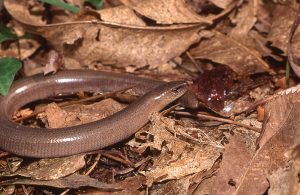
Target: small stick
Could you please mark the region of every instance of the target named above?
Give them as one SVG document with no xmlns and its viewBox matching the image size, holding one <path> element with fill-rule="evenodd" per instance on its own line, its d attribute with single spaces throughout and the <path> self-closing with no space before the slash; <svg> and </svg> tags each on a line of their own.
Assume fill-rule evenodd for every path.
<svg viewBox="0 0 300 195">
<path fill-rule="evenodd" d="M 134 167 L 134 163 L 133 163 L 130 161 L 128 161 L 119 157 L 112 155 L 103 151 L 101 152 L 102 156 L 104 156 L 111 159 L 121 163 L 130 167 Z"/>
<path fill-rule="evenodd" d="M 197 70 L 201 73 L 205 72 L 203 70 L 195 60 L 193 56 L 191 55 L 189 51 L 186 51 L 186 54 L 191 61 L 194 65 Z"/>
<path fill-rule="evenodd" d="M 98 163 L 100 159 L 101 155 L 102 154 L 98 154 L 95 159 L 95 161 L 86 173 L 82 174 L 85 175 L 89 175 L 94 169 Z M 70 191 L 70 189 L 67 189 L 63 191 L 60 195 L 64 195 Z"/>
<path fill-rule="evenodd" d="M 101 155 L 102 154 L 97 154 L 96 158 L 95 156 L 95 161 L 89 169 L 84 175 L 89 175 L 94 169 L 98 163 L 100 159 Z"/>
<path fill-rule="evenodd" d="M 261 129 L 250 126 L 236 121 L 231 120 L 218 117 L 213 116 L 209 116 L 204 114 L 197 113 L 196 117 L 211 120 L 222 122 L 230 124 L 232 124 L 246 128 L 259 133 L 261 132 Z M 176 114 L 187 116 L 194 116 L 196 115 L 193 115 L 188 113 L 182 112 L 176 112 Z"/>
</svg>

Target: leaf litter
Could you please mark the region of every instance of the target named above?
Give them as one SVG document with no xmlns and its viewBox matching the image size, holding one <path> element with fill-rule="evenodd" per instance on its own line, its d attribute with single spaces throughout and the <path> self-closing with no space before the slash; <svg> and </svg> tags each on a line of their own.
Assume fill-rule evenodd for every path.
<svg viewBox="0 0 300 195">
<path fill-rule="evenodd" d="M 5 0 L 0 10 L 1 23 L 19 37 L 31 32 L 31 39 L 6 39 L 0 47 L 1 58 L 9 56 L 22 60 L 23 66 L 16 78 L 39 73 L 51 74 L 62 69 L 85 68 L 123 73 L 127 71 L 135 74 L 167 81 L 184 79 L 189 81 L 191 90 L 195 93 L 202 106 L 197 110 L 183 109 L 179 107 L 168 111 L 167 117 L 162 114 L 151 115 L 150 122 L 131 138 L 106 149 L 69 157 L 50 159 L 34 159 L 20 158 L 4 152 L 0 154 L 0 186 L 11 193 L 19 191 L 32 193 L 46 191 L 53 193 L 101 193 L 109 192 L 133 194 L 149 193 L 154 194 L 172 193 L 177 194 L 299 194 L 299 155 L 298 106 L 299 86 L 291 88 L 285 81 L 289 76 L 293 85 L 298 82 L 297 73 L 300 40 L 297 28 L 299 22 L 294 22 L 298 14 L 299 3 L 295 0 L 287 1 L 264 1 L 260 0 L 246 1 L 219 0 L 199 1 L 170 0 L 164 1 L 138 0 L 102 1 L 103 9 L 96 10 L 84 1 L 65 1 L 78 7 L 81 11 L 76 14 L 62 8 L 32 0 L 27 1 Z M 109 96 L 121 101 L 121 103 L 110 98 L 97 102 L 93 100 L 81 101 L 92 97 L 96 94 L 80 92 L 72 96 L 58 97 L 37 103 L 16 113 L 13 119 L 19 119 L 23 125 L 54 128 L 78 125 L 98 120 L 119 111 L 125 107 L 124 103 L 136 99 L 128 90 L 120 96 L 115 95 Z M 288 54 L 294 72 L 286 76 L 285 66 Z M 251 127 L 259 128 L 261 124 L 258 120 L 263 121 L 262 132 L 252 132 Z M 228 118 L 215 123 L 206 120 L 224 117 Z M 62 106 L 61 101 L 69 102 L 68 106 Z M 231 120 L 231 125 L 223 124 Z"/>
</svg>

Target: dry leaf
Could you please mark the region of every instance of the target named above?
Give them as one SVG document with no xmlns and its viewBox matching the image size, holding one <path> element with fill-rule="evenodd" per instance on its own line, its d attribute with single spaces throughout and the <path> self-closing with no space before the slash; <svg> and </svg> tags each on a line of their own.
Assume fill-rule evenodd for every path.
<svg viewBox="0 0 300 195">
<path fill-rule="evenodd" d="M 247 75 L 257 73 L 270 71 L 268 64 L 261 59 L 261 55 L 256 51 L 248 48 L 237 41 L 227 36 L 226 36 L 219 32 L 214 31 L 215 36 L 209 39 L 202 40 L 199 45 L 191 50 L 191 54 L 192 54 L 194 58 L 201 59 L 208 59 L 214 62 L 226 65 L 230 67 L 233 71 L 240 75 Z"/>
<path fill-rule="evenodd" d="M 299 7 L 299 5 L 294 3 L 292 3 L 285 5 L 277 4 L 275 8 L 272 13 L 273 17 L 271 28 L 269 33 L 268 38 L 272 43 L 272 45 L 280 49 L 287 55 L 287 49 L 288 37 L 290 30 L 291 27 L 296 17 L 297 13 L 297 7 Z M 300 42 L 300 33 L 299 31 L 295 33 L 293 40 L 293 44 L 295 48 L 299 48 Z M 294 53 L 298 56 L 300 54 Z"/>
<path fill-rule="evenodd" d="M 192 176 L 188 176 L 181 178 L 181 179 L 169 181 L 163 184 L 157 184 L 152 187 L 150 191 L 150 194 L 158 194 L 156 195 L 163 194 L 187 194 L 188 188 L 190 184 L 189 180 L 191 177 Z"/>
<path fill-rule="evenodd" d="M 213 186 L 211 194 L 218 194 L 233 194 L 236 188 L 236 186 L 240 180 L 242 175 L 245 171 L 251 158 L 254 153 L 254 150 L 250 148 L 246 145 L 245 141 L 241 134 L 235 133 L 236 134 L 229 139 L 229 144 L 225 145 L 225 149 L 220 167 L 217 173 Z"/>
<path fill-rule="evenodd" d="M 233 3 L 233 0 L 210 0 L 210 2 L 211 2 L 217 6 L 223 9 L 225 9 L 229 7 L 229 5 Z"/>
<path fill-rule="evenodd" d="M 185 25 L 165 27 L 146 27 L 130 26 L 98 21 L 92 21 L 72 22 L 48 25 L 43 25 L 36 22 L 36 18 L 32 18 L 28 12 L 25 4 L 16 0 L 6 1 L 4 3 L 6 8 L 13 17 L 24 25 L 27 30 L 42 35 L 54 46 L 56 50 L 64 54 L 66 67 L 73 66 L 78 67 L 88 65 L 94 62 L 100 62 L 104 64 L 131 65 L 141 66 L 150 65 L 154 67 L 165 63 L 171 59 L 180 55 L 192 44 L 199 40 L 198 32 L 200 27 L 197 25 Z"/>
<path fill-rule="evenodd" d="M 285 181 L 288 183 L 289 183 L 289 190 L 288 194 L 300 194 L 300 185 L 299 181 L 300 165 L 300 156 L 299 149 L 300 145 L 296 146 L 298 147 L 295 147 L 292 153 L 293 159 L 293 163 L 291 173 L 292 171 L 291 175 L 288 180 Z"/>
<path fill-rule="evenodd" d="M 268 194 L 292 194 L 290 193 L 289 192 L 289 185 L 291 181 L 292 177 L 292 170 L 291 166 L 287 166 L 287 167 L 280 168 L 267 177 L 270 184 L 270 189 L 268 190 Z"/>
<path fill-rule="evenodd" d="M 279 172 L 289 166 L 288 164 L 292 158 L 288 154 L 295 146 L 300 143 L 299 137 L 300 133 L 298 129 L 299 125 L 297 119 L 300 115 L 298 110 L 300 103 L 297 99 L 299 95 L 299 86 L 288 89 L 276 96 L 266 105 L 265 110 L 264 125 L 261 137 L 258 141 L 260 148 L 255 151 L 249 150 L 243 142 L 242 137 L 235 135 L 228 145 L 225 149 L 224 156 L 215 183 L 213 190 L 213 194 L 240 194 L 263 194 L 269 188 L 269 182 L 267 178 L 272 179 L 273 184 L 280 181 L 274 178 L 274 175 L 278 175 Z M 285 191 L 287 191 L 287 187 L 285 187 Z"/>
<path fill-rule="evenodd" d="M 84 159 L 85 155 L 80 154 L 82 155 L 77 155 L 66 157 L 60 158 L 46 159 L 42 159 L 38 161 L 34 162 L 30 164 L 25 168 L 23 168 L 12 174 L 8 175 L 2 175 L 5 176 L 15 176 L 17 175 L 25 177 L 29 177 L 33 179 L 40 180 L 51 180 L 61 178 L 65 176 L 69 175 L 75 172 L 84 167 L 85 163 Z"/>
<path fill-rule="evenodd" d="M 146 26 L 145 22 L 139 17 L 138 17 L 132 9 L 128 7 L 124 6 L 119 6 L 117 7 L 105 9 L 98 11 L 102 20 L 108 22 L 122 24 L 134 26 Z"/>
<path fill-rule="evenodd" d="M 46 117 L 48 126 L 51 128 L 60 128 L 84 124 L 102 119 L 114 113 L 119 111 L 125 107 L 113 99 L 105 99 L 103 101 L 88 105 L 73 105 L 63 109 L 58 107 L 54 102 L 46 106 L 45 114 L 42 114 L 38 117 L 42 118 Z"/>
<path fill-rule="evenodd" d="M 142 15 L 155 21 L 159 24 L 173 24 L 186 23 L 191 24 L 189 23 L 211 24 L 212 21 L 195 13 L 191 7 L 183 0 L 163 0 L 165 1 L 157 0 L 140 0 L 138 1 L 128 1 L 127 5 Z"/>
<path fill-rule="evenodd" d="M 260 57 L 264 56 L 270 56 L 279 61 L 282 60 L 278 56 L 273 54 L 271 48 L 267 47 L 269 39 L 267 41 L 265 34 L 269 32 L 261 31 L 255 27 L 259 26 L 261 29 L 266 30 L 268 24 L 266 24 L 269 18 L 270 13 L 266 11 L 266 4 L 261 0 L 254 0 L 243 4 L 236 16 L 231 16 L 231 21 L 237 25 L 230 31 L 229 36 L 237 42 L 238 42 L 253 52 L 256 52 Z"/>
<path fill-rule="evenodd" d="M 86 186 L 92 187 L 106 191 L 120 191 L 122 188 L 117 184 L 108 184 L 101 182 L 96 179 L 90 178 L 89 176 L 77 174 L 72 174 L 72 175 L 54 180 L 44 181 L 46 180 L 38 180 L 24 179 L 20 179 L 18 178 L 9 180 L 1 181 L 0 184 L 2 186 L 10 185 L 14 184 L 31 185 L 48 186 L 58 188 L 73 188 L 88 187 Z"/>
<path fill-rule="evenodd" d="M 300 104 L 298 96 L 299 96 L 299 86 L 287 90 L 266 105 L 265 110 L 265 120 L 264 132 L 260 141 L 260 147 L 256 152 L 252 159 L 237 188 L 235 194 L 263 194 L 269 186 L 267 176 L 284 167 L 291 160 L 287 153 L 300 143 L 299 136 L 300 138 L 299 120 L 297 120 L 300 116 L 299 108 Z M 274 118 L 273 115 L 278 116 L 283 116 Z"/>
<path fill-rule="evenodd" d="M 254 25 L 257 20 L 257 16 L 256 18 L 258 7 L 258 3 L 260 3 L 260 0 L 253 0 L 243 5 L 243 6 L 239 11 L 237 15 L 234 19 L 235 23 L 236 21 L 236 26 L 232 30 L 229 35 L 233 38 L 237 38 L 238 39 L 247 35 L 250 30 Z"/>
<path fill-rule="evenodd" d="M 30 39 L 21 39 L 20 38 L 19 43 L 15 42 L 14 43 L 10 43 L 9 47 L 6 49 L 2 47 L 0 47 L 0 56 L 3 57 L 10 57 L 19 58 L 22 60 L 23 60 L 31 56 L 40 46 L 40 45 L 37 41 Z"/>
<path fill-rule="evenodd" d="M 143 143 L 145 144 L 131 142 L 130 145 L 132 146 L 146 148 L 152 146 L 156 147 L 157 149 L 161 150 L 161 155 L 154 159 L 152 170 L 143 172 L 146 176 L 148 181 L 146 185 L 151 186 L 153 182 L 159 182 L 172 179 L 179 179 L 191 174 L 210 169 L 211 167 L 219 156 L 220 149 L 215 146 L 210 146 L 214 144 L 212 140 L 210 145 L 202 145 L 204 146 L 193 145 L 178 138 L 177 138 L 168 131 L 173 131 L 176 135 L 183 135 L 184 130 L 182 126 L 176 125 L 174 120 L 163 117 L 159 115 L 154 115 L 151 119 L 152 125 L 149 131 L 154 137 L 153 142 Z"/>
</svg>

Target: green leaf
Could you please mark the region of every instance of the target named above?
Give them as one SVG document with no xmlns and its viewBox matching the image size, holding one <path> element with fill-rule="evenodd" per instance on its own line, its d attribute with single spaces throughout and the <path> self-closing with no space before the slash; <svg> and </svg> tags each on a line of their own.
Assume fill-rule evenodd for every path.
<svg viewBox="0 0 300 195">
<path fill-rule="evenodd" d="M 80 10 L 81 9 L 77 7 L 77 6 L 66 3 L 60 0 L 39 0 L 39 1 L 55 6 L 60 7 L 67 10 L 72 12 L 74 13 L 78 13 Z"/>
<path fill-rule="evenodd" d="M 4 95 L 8 95 L 7 94 L 17 72 L 22 66 L 21 62 L 18 60 L 14 58 L 4 57 L 6 58 L 0 58 L 0 94 Z"/>
<path fill-rule="evenodd" d="M 15 34 L 8 28 L 4 26 L 0 25 L 0 43 L 1 43 L 8 40 L 14 40 L 18 39 L 18 36 Z"/>
<path fill-rule="evenodd" d="M 103 1 L 101 0 L 85 0 L 85 2 L 90 4 L 96 8 L 97 10 L 101 9 L 103 5 Z"/>
</svg>

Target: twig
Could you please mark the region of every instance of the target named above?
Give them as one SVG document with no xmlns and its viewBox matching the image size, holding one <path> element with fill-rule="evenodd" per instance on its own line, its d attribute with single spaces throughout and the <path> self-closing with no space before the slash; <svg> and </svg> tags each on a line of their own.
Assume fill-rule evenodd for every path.
<svg viewBox="0 0 300 195">
<path fill-rule="evenodd" d="M 89 175 L 94 169 L 98 163 L 100 159 L 101 155 L 102 154 L 98 154 L 95 158 L 95 161 L 86 173 L 82 174 L 85 175 Z M 70 189 L 67 189 L 60 194 L 60 195 L 64 195 L 70 191 Z"/>
<path fill-rule="evenodd" d="M 166 109 L 161 112 L 162 116 L 164 116 L 168 114 L 172 111 L 178 106 L 181 104 L 176 104 Z"/>
<path fill-rule="evenodd" d="M 22 189 L 25 195 L 29 195 L 29 193 L 24 185 L 22 185 Z"/>
<path fill-rule="evenodd" d="M 193 115 L 185 112 L 179 112 L 181 111 L 175 113 L 177 114 L 185 116 L 192 116 L 200 118 L 222 122 L 232 124 L 243 127 L 256 132 L 260 133 L 261 131 L 261 129 L 250 126 L 236 121 L 231 120 L 218 117 L 212 116 L 210 116 L 203 114 L 198 113 L 197 115 Z"/>
<path fill-rule="evenodd" d="M 100 159 L 101 155 L 102 154 L 97 154 L 96 158 L 95 156 L 95 161 L 89 169 L 84 175 L 88 175 L 93 171 Z"/>
<path fill-rule="evenodd" d="M 102 151 L 101 154 L 106 157 L 121 163 L 130 167 L 134 167 L 134 163 L 131 163 L 133 162 L 127 160 L 123 158 L 118 157 L 105 152 L 106 151 Z"/>
<path fill-rule="evenodd" d="M 205 72 L 203 70 L 195 60 L 193 56 L 191 55 L 189 51 L 186 51 L 186 54 L 191 61 L 194 65 L 197 70 L 201 73 Z"/>
</svg>

